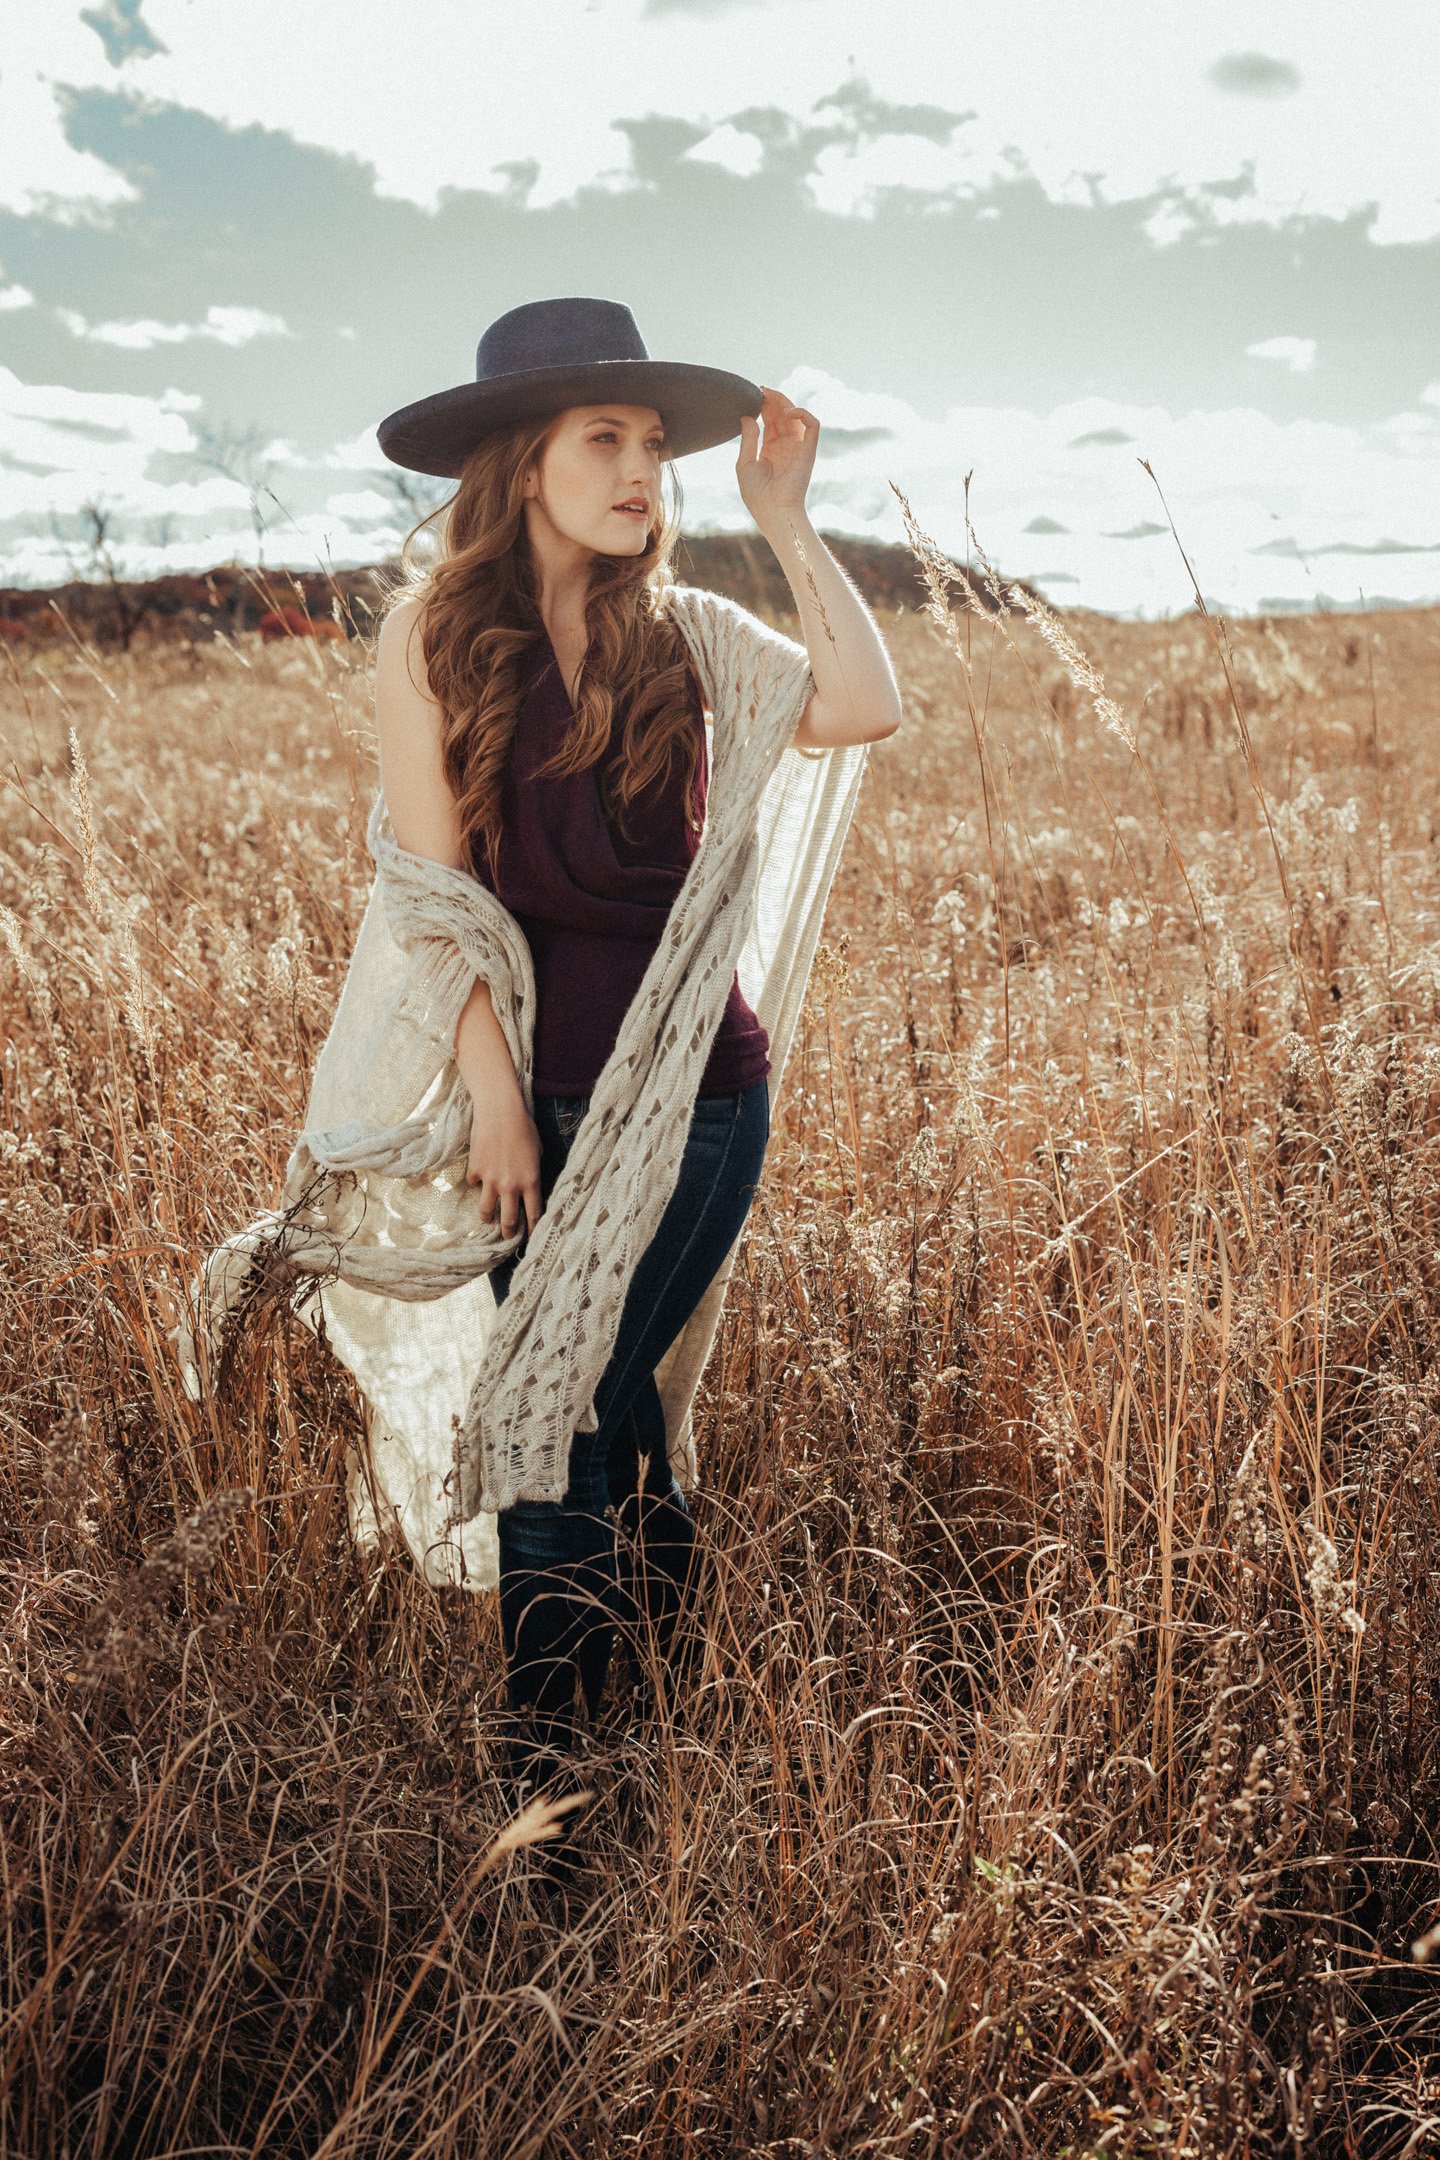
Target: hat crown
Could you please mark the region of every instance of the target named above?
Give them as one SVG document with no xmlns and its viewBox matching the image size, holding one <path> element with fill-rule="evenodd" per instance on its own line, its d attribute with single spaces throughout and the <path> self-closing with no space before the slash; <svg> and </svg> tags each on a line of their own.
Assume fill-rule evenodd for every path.
<svg viewBox="0 0 1440 2160">
<path fill-rule="evenodd" d="M 573 297 L 523 303 L 497 318 L 483 334 L 476 351 L 476 380 L 482 383 L 529 369 L 624 361 L 644 361 L 650 358 L 630 308 L 621 303 L 595 298 Z"/>
</svg>

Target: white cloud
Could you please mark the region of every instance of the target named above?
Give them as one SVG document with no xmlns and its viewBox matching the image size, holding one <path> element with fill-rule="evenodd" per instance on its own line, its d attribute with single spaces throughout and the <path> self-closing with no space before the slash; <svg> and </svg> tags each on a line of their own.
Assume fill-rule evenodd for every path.
<svg viewBox="0 0 1440 2160">
<path fill-rule="evenodd" d="M 204 324 L 196 324 L 195 337 L 213 337 L 225 346 L 247 346 L 254 337 L 295 337 L 282 315 L 269 315 L 263 307 L 206 307 Z"/>
<path fill-rule="evenodd" d="M 189 461 L 200 445 L 190 419 L 202 405 L 200 398 L 173 388 L 156 397 L 29 384 L 0 366 L 0 464 L 5 480 L 0 515 L 0 582 L 53 583 L 83 573 L 85 551 L 77 520 L 85 505 L 96 502 L 111 512 L 116 555 L 129 574 L 148 576 L 171 570 L 206 568 L 229 558 L 256 559 L 250 490 L 238 482 Z M 311 567 L 327 559 L 347 563 L 377 561 L 394 552 L 400 536 L 393 507 L 374 490 L 357 490 L 331 498 L 323 513 L 306 508 L 292 518 L 267 501 L 267 561 L 292 560 Z M 309 470 L 278 440 L 261 453 L 267 460 Z"/>
<path fill-rule="evenodd" d="M 314 461 L 301 455 L 288 438 L 277 437 L 264 444 L 258 454 L 258 461 L 261 466 L 276 466 L 297 471 L 308 471 L 313 469 Z"/>
<path fill-rule="evenodd" d="M 1311 372 L 1316 362 L 1317 344 L 1316 339 L 1281 335 L 1248 345 L 1245 349 L 1247 356 L 1285 364 L 1293 373 Z"/>
<path fill-rule="evenodd" d="M 268 546 L 270 559 L 278 559 L 283 549 L 284 559 L 298 567 L 339 567 L 380 562 L 396 554 L 405 529 L 396 523 L 352 522 L 335 514 L 328 508 L 323 512 L 305 513 L 286 526 L 283 535 L 277 533 Z"/>
<path fill-rule="evenodd" d="M 195 327 L 195 336 L 210 337 L 227 346 L 237 347 L 248 343 L 258 337 L 288 336 L 292 334 L 283 318 L 254 307 L 212 305 L 207 311 L 205 323 Z"/>
<path fill-rule="evenodd" d="M 60 84 L 113 80 L 95 35 L 80 22 L 78 5 L 66 4 L 6 10 L 4 64 L 0 79 L 0 207 L 24 215 L 38 212 L 73 221 L 104 216 L 119 204 L 135 199 L 135 191 L 125 177 L 91 153 L 73 149 L 65 137 Z"/>
<path fill-rule="evenodd" d="M 156 453 L 184 456 L 197 446 L 187 415 L 199 409 L 201 399 L 172 388 L 159 397 L 80 391 L 61 386 L 24 384 L 11 370 L 0 367 L 0 454 L 7 460 L 4 494 L 5 537 L 0 542 L 0 564 L 12 576 L 52 519 L 72 517 L 87 501 L 105 501 L 116 513 L 117 526 L 132 527 L 136 520 L 161 516 L 203 519 L 213 554 L 217 514 L 248 507 L 246 492 L 221 476 L 157 480 L 150 475 L 150 461 Z"/>
<path fill-rule="evenodd" d="M 1398 454 L 1427 457 L 1433 454 L 1436 438 L 1436 420 L 1430 413 L 1416 410 L 1394 414 L 1374 424 L 1372 431 L 1376 438 L 1387 440 Z"/>
<path fill-rule="evenodd" d="M 850 449 L 841 468 L 822 459 L 811 492 L 817 525 L 901 542 L 904 527 L 891 481 L 903 489 L 922 525 L 949 551 L 965 556 L 965 475 L 973 472 L 969 504 L 981 545 L 1005 573 L 1043 577 L 1064 601 L 1116 612 L 1172 613 L 1191 605 L 1194 593 L 1174 539 L 1165 530 L 1141 540 L 1124 536 L 1166 524 L 1166 507 L 1138 459 L 1150 461 L 1205 593 L 1243 610 L 1275 595 L 1305 601 L 1319 591 L 1353 602 L 1362 590 L 1418 599 L 1440 595 L 1440 554 L 1331 555 L 1318 562 L 1252 552 L 1288 536 L 1306 556 L 1325 546 L 1370 547 L 1389 535 L 1414 548 L 1440 541 L 1440 416 L 1417 409 L 1368 428 L 1304 420 L 1281 422 L 1250 406 L 1182 412 L 1088 396 L 1050 409 L 956 406 L 932 420 L 890 395 L 860 392 L 818 369 L 802 368 L 785 377 L 778 387 L 816 412 L 823 426 L 890 429 L 890 438 Z M 687 522 L 738 524 L 733 445 L 683 461 Z M 1070 528 L 1064 533 L 1025 531 L 1037 519 Z M 1104 448 L 1085 445 L 1104 436 L 1131 438 Z"/>
<path fill-rule="evenodd" d="M 1258 33 L 1253 0 L 1218 0 L 1188 14 L 1117 0 L 1097 16 L 1064 0 L 1038 0 L 999 38 L 982 10 L 961 0 L 911 0 L 903 33 L 867 0 L 770 0 L 763 54 L 726 11 L 645 13 L 643 0 L 534 0 L 526 8 L 475 7 L 472 0 L 430 0 L 417 41 L 397 46 L 391 0 L 246 0 L 243 36 L 216 37 L 192 0 L 145 0 L 146 20 L 167 50 L 141 62 L 146 95 L 203 111 L 237 128 L 258 123 L 375 163 L 381 191 L 436 208 L 446 186 L 498 189 L 502 163 L 534 157 L 541 167 L 530 203 L 543 208 L 625 163 L 628 146 L 614 122 L 644 112 L 675 114 L 707 128 L 724 155 L 742 153 L 725 135 L 725 117 L 765 100 L 802 121 L 844 81 L 861 74 L 879 99 L 977 112 L 946 149 L 911 137 L 821 184 L 864 205 L 869 170 L 919 174 L 923 184 L 964 187 L 1013 170 L 1017 154 L 1053 199 L 1087 201 L 1092 181 L 1106 200 L 1135 199 L 1168 179 L 1183 191 L 1252 170 L 1254 194 L 1208 199 L 1217 218 L 1278 220 L 1298 209 L 1337 216 L 1374 203 L 1378 241 L 1417 239 L 1440 231 L 1430 110 L 1414 84 L 1440 76 L 1440 12 L 1403 0 L 1371 0 L 1362 41 L 1343 0 L 1313 0 L 1300 31 L 1265 33 L 1267 57 L 1299 71 L 1301 88 L 1282 99 L 1217 95 L 1209 77 L 1217 62 L 1249 52 Z M 49 0 L 44 8 L 11 9 L 0 89 L 0 203 L 102 215 L 132 192 L 120 174 L 65 142 L 56 84 L 112 88 L 136 76 L 110 67 L 99 39 L 80 20 L 80 0 Z"/>
<path fill-rule="evenodd" d="M 168 324 L 152 319 L 88 324 L 84 316 L 69 308 L 57 308 L 56 314 L 74 336 L 125 350 L 147 351 L 164 344 L 182 344 L 203 338 L 235 349 L 259 337 L 288 336 L 292 334 L 282 318 L 256 308 L 211 305 L 202 324 Z"/>
<path fill-rule="evenodd" d="M 1153 245 L 1161 248 L 1173 245 L 1186 236 L 1193 228 L 1196 219 L 1182 202 L 1171 200 L 1163 203 L 1145 220 L 1141 228 Z"/>
<path fill-rule="evenodd" d="M 323 461 L 328 468 L 349 471 L 385 470 L 389 464 L 378 446 L 376 428 L 372 425 L 350 440 L 337 443 Z"/>
<path fill-rule="evenodd" d="M 877 193 L 887 186 L 899 186 L 929 192 L 949 198 L 964 179 L 973 185 L 971 153 L 942 146 L 924 137 L 885 133 L 857 147 L 833 143 L 819 154 L 806 187 L 817 207 L 840 216 L 873 216 Z"/>
<path fill-rule="evenodd" d="M 325 509 L 328 516 L 350 522 L 357 520 L 383 524 L 389 529 L 395 529 L 395 505 L 373 490 L 360 490 L 333 494 L 326 499 Z"/>
<path fill-rule="evenodd" d="M 34 295 L 19 283 L 0 287 L 0 312 L 12 312 L 26 309 L 34 305 Z"/>
<path fill-rule="evenodd" d="M 108 435 L 144 435 L 150 447 L 174 450 L 193 447 L 194 437 L 182 415 L 199 409 L 202 399 L 172 386 L 156 398 L 121 393 L 81 391 L 64 386 L 24 384 L 10 369 L 0 366 L 0 416 L 7 420 L 102 432 Z"/>
<path fill-rule="evenodd" d="M 779 386 L 818 414 L 823 428 L 883 431 L 818 464 L 810 496 L 818 526 L 900 541 L 904 531 L 893 481 L 943 548 L 965 557 L 965 475 L 979 543 L 1004 572 L 1040 580 L 1063 602 L 1121 612 L 1171 613 L 1190 606 L 1194 593 L 1167 524 L 1166 504 L 1206 593 L 1237 609 L 1325 594 L 1343 606 L 1380 593 L 1419 601 L 1440 596 L 1440 395 L 1367 427 L 1274 418 L 1251 405 L 1177 412 L 1089 395 L 1054 407 L 956 405 L 934 416 L 815 368 L 796 369 Z M 48 533 L 51 510 L 62 516 L 98 496 L 113 505 L 136 568 L 202 566 L 232 555 L 255 557 L 245 488 L 156 454 L 193 451 L 195 399 L 173 389 L 157 399 L 27 385 L 0 369 L 0 452 L 13 462 L 5 474 L 6 521 L 0 525 L 0 577 L 67 575 Z M 369 429 L 308 466 L 291 455 L 292 473 L 279 488 L 293 519 L 269 506 L 268 560 L 374 561 L 392 552 L 406 519 L 366 475 L 385 468 Z M 687 526 L 746 528 L 731 443 L 682 461 Z M 150 520 L 175 528 L 157 556 Z M 1166 501 L 1138 461 L 1151 463 Z"/>
<path fill-rule="evenodd" d="M 687 159 L 697 162 L 712 163 L 741 177 L 750 177 L 760 168 L 764 157 L 763 143 L 751 132 L 738 130 L 728 122 L 713 130 L 685 154 Z"/>
</svg>

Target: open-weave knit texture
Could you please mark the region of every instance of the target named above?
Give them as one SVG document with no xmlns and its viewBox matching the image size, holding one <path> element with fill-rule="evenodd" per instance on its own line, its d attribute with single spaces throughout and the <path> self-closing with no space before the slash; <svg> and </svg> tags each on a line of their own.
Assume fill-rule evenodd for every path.
<svg viewBox="0 0 1440 2160">
<path fill-rule="evenodd" d="M 735 974 L 770 1038 L 772 1107 L 801 1006 L 831 884 L 865 767 L 866 745 L 804 753 L 791 741 L 814 684 L 805 650 L 721 595 L 673 586 L 662 602 L 689 646 L 713 721 L 707 815 L 700 843 L 541 1216 L 498 1306 L 486 1277 L 521 1244 L 479 1215 L 479 1192 L 465 1182 L 472 1102 L 453 1055 L 456 1025 L 476 978 L 485 979 L 530 1110 L 535 980 L 528 944 L 516 920 L 477 878 L 400 848 L 380 795 L 366 833 L 377 872 L 278 1204 L 209 1254 L 195 1289 L 193 1322 L 176 1335 L 189 1388 L 197 1396 L 229 1327 L 261 1281 L 311 1289 L 299 1306 L 356 1376 L 367 1402 L 368 1460 L 352 1459 L 348 1490 L 352 1531 L 368 1547 L 393 1522 L 432 1581 L 486 1588 L 496 1581 L 494 1512 L 518 1499 L 556 1500 L 565 1491 L 571 1433 L 595 1428 L 594 1392 L 614 1347 L 627 1287 L 674 1190 L 699 1080 Z M 738 1240 L 658 1370 L 670 1455 L 683 1485 L 696 1482 L 690 1407 L 717 1325 Z"/>
</svg>

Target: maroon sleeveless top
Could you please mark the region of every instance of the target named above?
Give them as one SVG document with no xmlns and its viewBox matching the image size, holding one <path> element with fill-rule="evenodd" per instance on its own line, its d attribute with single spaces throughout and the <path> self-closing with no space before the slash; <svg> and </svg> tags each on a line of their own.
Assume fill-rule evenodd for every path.
<svg viewBox="0 0 1440 2160">
<path fill-rule="evenodd" d="M 532 950 L 537 990 L 533 1076 L 535 1096 L 590 1094 L 615 1044 L 620 1027 L 662 934 L 670 909 L 700 842 L 684 816 L 683 775 L 675 763 L 637 795 L 624 812 L 634 839 L 627 841 L 606 815 L 599 780 L 619 759 L 624 714 L 617 710 L 601 762 L 576 773 L 535 779 L 535 768 L 558 750 L 573 721 L 573 708 L 548 634 L 542 633 L 542 645 L 526 680 L 503 791 L 494 877 L 489 876 L 478 840 L 471 853 L 474 871 L 518 921 Z M 697 1090 L 703 1096 L 746 1088 L 770 1072 L 768 1034 L 741 993 L 737 974 Z M 689 698 L 700 749 L 692 801 L 702 823 L 709 780 L 703 712 L 693 681 Z"/>
</svg>

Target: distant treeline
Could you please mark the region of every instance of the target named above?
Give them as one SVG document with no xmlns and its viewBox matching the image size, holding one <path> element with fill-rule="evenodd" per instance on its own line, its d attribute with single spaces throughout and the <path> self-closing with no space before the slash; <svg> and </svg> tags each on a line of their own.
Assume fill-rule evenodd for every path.
<svg viewBox="0 0 1440 2160">
<path fill-rule="evenodd" d="M 683 581 L 726 593 L 757 612 L 776 613 L 793 612 L 794 604 L 787 578 L 767 543 L 758 534 L 720 533 L 683 536 L 675 552 L 675 570 Z M 876 610 L 918 610 L 924 605 L 925 591 L 917 559 L 909 547 L 827 532 L 820 535 L 869 605 Z M 982 570 L 955 564 L 956 575 L 967 582 L 983 606 L 993 613 L 1002 604 Z M 1029 592 L 1035 591 L 1022 580 L 1014 580 Z"/>
<path fill-rule="evenodd" d="M 199 642 L 256 630 L 268 639 L 291 636 L 354 637 L 368 634 L 399 567 L 391 563 L 330 573 L 228 564 L 204 573 L 182 573 L 136 582 L 102 574 L 53 588 L 0 588 L 0 643 L 46 645 L 79 639 L 112 650 L 159 642 Z M 686 535 L 676 547 L 675 566 L 680 580 L 725 593 L 760 613 L 794 612 L 789 585 L 770 548 L 757 534 L 723 533 Z M 822 537 L 872 609 L 919 609 L 925 599 L 916 558 L 907 547 L 827 533 Z M 998 601 L 983 574 L 956 565 L 956 576 L 967 579 L 981 604 L 993 611 Z"/>
</svg>

